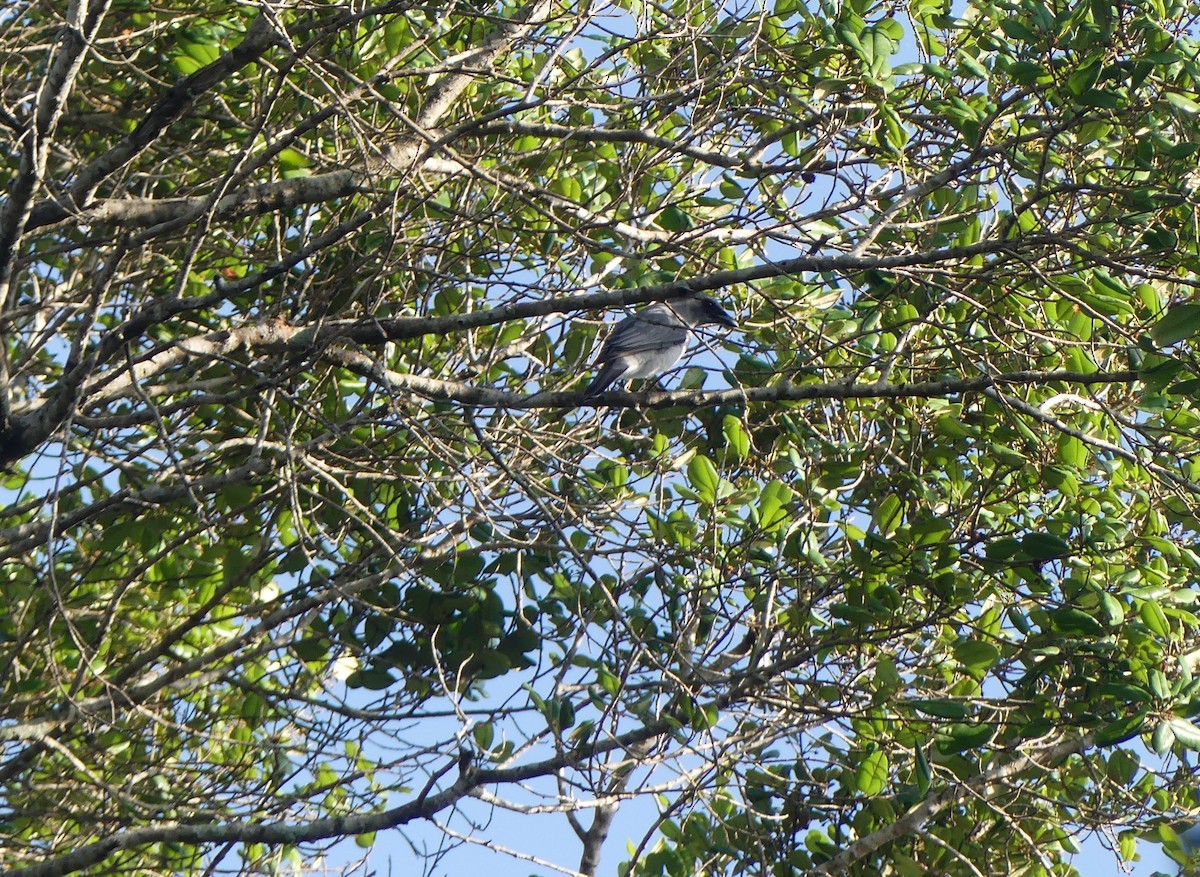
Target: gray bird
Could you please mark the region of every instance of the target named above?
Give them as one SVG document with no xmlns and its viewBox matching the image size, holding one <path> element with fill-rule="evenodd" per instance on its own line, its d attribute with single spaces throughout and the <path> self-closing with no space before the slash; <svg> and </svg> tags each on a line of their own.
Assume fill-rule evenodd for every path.
<svg viewBox="0 0 1200 877">
<path fill-rule="evenodd" d="M 673 366 L 685 353 L 692 330 L 697 326 L 713 324 L 734 328 L 736 323 L 714 298 L 701 294 L 690 294 L 679 299 L 656 303 L 618 323 L 602 346 L 595 362 L 599 370 L 584 392 L 585 399 L 603 392 L 618 381 L 655 377 Z"/>
</svg>

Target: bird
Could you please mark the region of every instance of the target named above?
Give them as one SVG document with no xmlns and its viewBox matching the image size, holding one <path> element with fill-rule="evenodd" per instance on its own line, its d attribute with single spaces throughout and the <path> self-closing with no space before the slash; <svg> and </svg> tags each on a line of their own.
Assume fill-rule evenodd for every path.
<svg viewBox="0 0 1200 877">
<path fill-rule="evenodd" d="M 715 299 L 707 295 L 693 293 L 678 299 L 655 303 L 618 323 L 602 346 L 595 361 L 598 371 L 585 390 L 584 397 L 589 398 L 601 393 L 619 381 L 655 377 L 673 366 L 684 354 L 693 328 L 704 325 L 719 325 L 735 329 L 737 324 Z"/>
</svg>

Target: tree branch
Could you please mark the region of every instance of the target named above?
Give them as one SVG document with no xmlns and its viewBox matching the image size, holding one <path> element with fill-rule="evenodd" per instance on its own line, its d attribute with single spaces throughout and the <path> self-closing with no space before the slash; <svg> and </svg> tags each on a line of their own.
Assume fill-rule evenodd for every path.
<svg viewBox="0 0 1200 877">
<path fill-rule="evenodd" d="M 268 16 L 260 13 L 251 23 L 239 45 L 204 67 L 181 79 L 168 89 L 132 132 L 115 146 L 80 170 L 69 188 L 66 203 L 59 208 L 65 216 L 89 204 L 96 189 L 113 173 L 134 159 L 160 136 L 197 98 L 233 74 L 254 62 L 268 49 L 281 41 Z"/>
<path fill-rule="evenodd" d="M 13 284 L 16 256 L 35 192 L 42 182 L 55 131 L 87 52 L 109 7 L 109 0 L 77 0 L 68 7 L 68 22 L 39 89 L 34 116 L 21 138 L 20 165 L 8 188 L 8 196 L 0 207 L 0 430 L 9 429 L 12 403 L 8 356 L 10 315 L 15 299 Z"/>
<path fill-rule="evenodd" d="M 538 0 L 518 19 L 500 26 L 491 40 L 458 59 L 459 70 L 442 74 L 416 120 L 416 129 L 383 148 L 380 154 L 354 169 L 337 170 L 322 174 L 249 186 L 227 194 L 212 204 L 210 196 L 158 199 L 147 198 L 113 199 L 92 205 L 93 194 L 104 179 L 136 157 L 166 130 L 198 96 L 260 57 L 268 49 L 282 40 L 265 15 L 255 19 L 239 46 L 172 86 L 129 136 L 78 172 L 63 202 L 41 202 L 31 212 L 25 225 L 29 229 L 52 225 L 73 217 L 78 224 L 116 224 L 126 228 L 185 225 L 206 212 L 225 218 L 289 209 L 298 205 L 336 200 L 360 190 L 365 175 L 409 170 L 430 145 L 423 133 L 434 129 L 459 96 L 513 43 L 543 22 L 552 4 L 549 0 Z"/>
<path fill-rule="evenodd" d="M 971 245 L 884 257 L 832 255 L 802 257 L 713 273 L 684 281 L 507 304 L 463 314 L 378 320 L 331 321 L 313 326 L 296 327 L 276 322 L 187 339 L 144 360 L 119 377 L 109 373 L 92 377 L 84 386 L 82 406 L 95 405 L 119 396 L 135 383 L 189 359 L 227 356 L 241 348 L 258 348 L 265 352 L 315 354 L 344 341 L 374 345 L 432 334 L 448 334 L 516 320 L 631 303 L 667 300 L 692 291 L 712 291 L 751 281 L 806 272 L 831 272 L 908 267 L 957 261 L 1009 249 L 1014 241 L 986 241 Z M 653 394 L 607 393 L 601 399 L 605 405 L 627 407 L 649 405 L 657 408 L 682 403 L 709 405 L 740 401 L 777 401 L 786 399 L 933 396 L 980 390 L 993 384 L 995 378 L 984 376 L 910 385 L 790 385 L 721 391 L 713 393 Z M 0 466 L 7 466 L 39 446 L 63 423 L 71 408 L 57 396 L 39 399 L 16 413 L 0 434 Z M 527 396 L 407 375 L 402 382 L 419 394 L 471 403 L 517 408 L 574 407 L 583 400 L 578 393 L 543 393 Z M 1042 376 L 1049 374 L 1073 374 L 1070 384 L 1135 382 L 1134 372 L 1107 373 L 1118 377 L 1101 378 L 1079 374 L 1034 372 L 1028 381 L 1009 375 L 1008 382 L 1036 383 L 1067 378 Z M 1051 245 L 1059 241 L 1057 235 L 1027 237 L 1025 245 Z"/>
<path fill-rule="evenodd" d="M 1015 759 L 930 796 L 892 823 L 855 841 L 833 858 L 809 871 L 810 875 L 844 874 L 853 865 L 900 837 L 917 832 L 937 813 L 971 796 L 988 796 L 989 788 L 1030 769 L 1046 770 L 1048 764 L 1057 762 L 1068 755 L 1083 752 L 1092 746 L 1092 736 L 1086 735 L 1059 742 Z"/>
<path fill-rule="evenodd" d="M 119 832 L 55 858 L 21 868 L 12 869 L 9 873 L 23 877 L 61 877 L 96 865 L 116 852 L 158 843 L 204 844 L 229 843 L 296 844 L 390 829 L 420 819 L 428 818 L 470 795 L 474 789 L 489 785 L 518 782 L 545 775 L 578 764 L 596 755 L 636 745 L 670 732 L 676 725 L 664 719 L 612 738 L 574 749 L 569 753 L 519 767 L 478 770 L 459 762 L 460 772 L 454 783 L 441 791 L 420 795 L 414 800 L 382 812 L 324 818 L 305 823 L 240 821 L 197 824 L 162 823 L 149 827 Z"/>
</svg>

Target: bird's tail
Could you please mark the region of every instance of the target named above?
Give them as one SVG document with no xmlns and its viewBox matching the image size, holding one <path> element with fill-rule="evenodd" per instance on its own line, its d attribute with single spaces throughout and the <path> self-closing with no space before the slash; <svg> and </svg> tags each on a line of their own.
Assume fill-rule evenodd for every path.
<svg viewBox="0 0 1200 877">
<path fill-rule="evenodd" d="M 584 398 L 589 398 L 598 395 L 606 390 L 619 379 L 626 369 L 624 365 L 611 361 L 604 364 L 588 385 L 584 392 Z"/>
</svg>

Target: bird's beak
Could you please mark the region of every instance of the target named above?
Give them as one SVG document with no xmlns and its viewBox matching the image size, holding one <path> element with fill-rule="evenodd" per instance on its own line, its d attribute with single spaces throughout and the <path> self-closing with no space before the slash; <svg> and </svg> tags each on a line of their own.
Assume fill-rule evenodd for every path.
<svg viewBox="0 0 1200 877">
<path fill-rule="evenodd" d="M 715 322 L 728 328 L 732 329 L 737 328 L 737 324 L 734 318 L 728 313 L 722 309 L 718 309 L 720 314 L 714 315 Z"/>
</svg>

